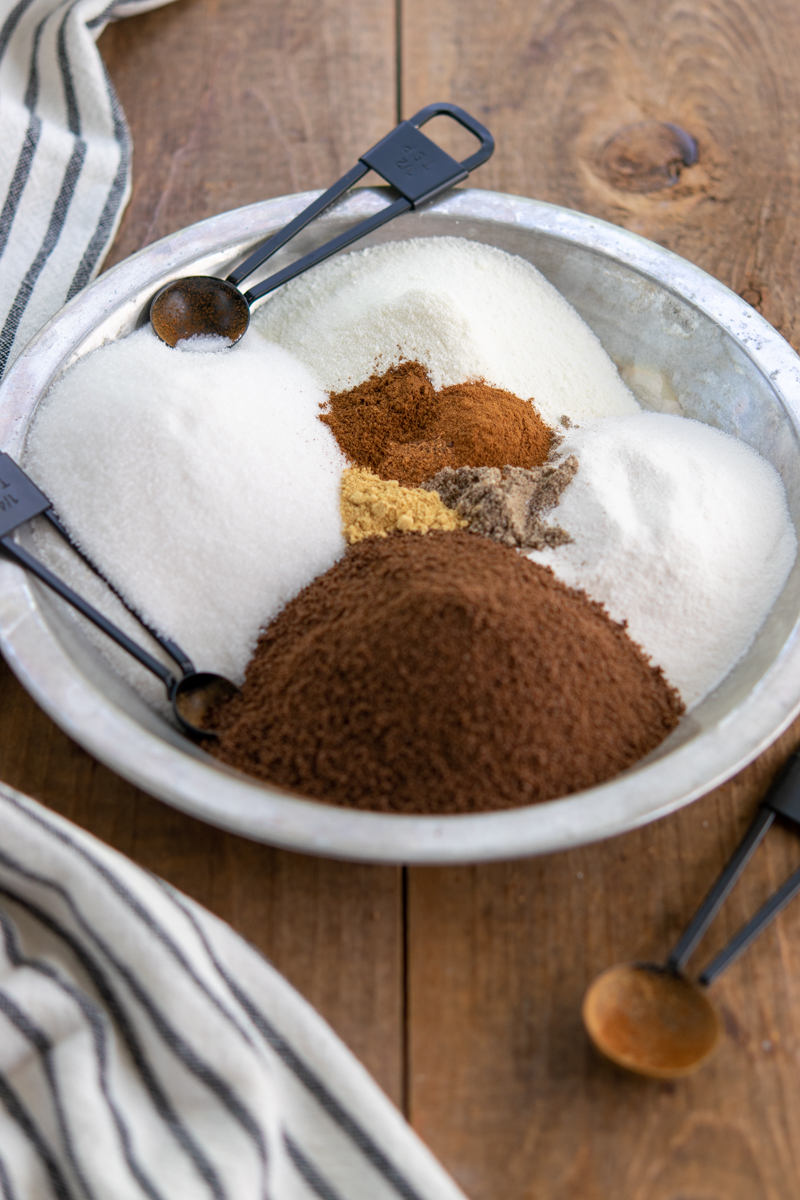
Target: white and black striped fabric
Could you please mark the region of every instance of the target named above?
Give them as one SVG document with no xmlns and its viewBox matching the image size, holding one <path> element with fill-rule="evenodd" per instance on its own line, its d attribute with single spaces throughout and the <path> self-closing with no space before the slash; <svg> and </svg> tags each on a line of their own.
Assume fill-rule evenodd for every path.
<svg viewBox="0 0 800 1200">
<path fill-rule="evenodd" d="M 318 1016 L 260 956 L 214 916 L 32 800 L 0 785 L 0 1200 L 405 1200 L 460 1200 L 460 1192 L 359 1064 Z M 0 0 L 0 376 L 42 325 L 98 271 L 129 195 L 131 144 L 125 121 L 93 41 L 108 20 L 159 6 L 159 0 Z"/>
<path fill-rule="evenodd" d="M 165 0 L 0 0 L 0 377 L 38 329 L 95 275 L 113 238 L 130 192 L 131 141 L 124 116 L 94 43 L 108 21 L 162 5 Z"/>
<path fill-rule="evenodd" d="M 0 786 L 0 1196 L 5 1200 L 410 1200 L 464 1200 L 459 1191 L 364 1070 L 321 1019 L 269 964 L 220 920 L 78 828 L 13 790 Z"/>
</svg>

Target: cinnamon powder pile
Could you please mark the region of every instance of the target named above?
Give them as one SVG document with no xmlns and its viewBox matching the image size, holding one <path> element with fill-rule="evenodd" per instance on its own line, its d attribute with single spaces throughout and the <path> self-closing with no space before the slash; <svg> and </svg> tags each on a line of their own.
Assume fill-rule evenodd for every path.
<svg viewBox="0 0 800 1200">
<path fill-rule="evenodd" d="M 218 758 L 262 780 L 332 803 L 388 812 L 451 813 L 502 809 L 565 795 L 611 778 L 657 746 L 677 724 L 684 708 L 677 692 L 601 606 L 560 583 L 550 571 L 489 540 L 458 532 L 364 540 L 296 597 L 263 634 L 249 666 L 243 691 L 214 720 L 225 731 L 211 750 Z"/>
<path fill-rule="evenodd" d="M 529 468 L 546 462 L 554 433 L 542 420 L 531 402 L 482 382 L 463 383 L 435 391 L 422 363 L 404 362 L 347 391 L 331 394 L 328 409 L 320 419 L 330 427 L 344 453 L 358 466 L 367 468 L 384 479 L 394 479 L 405 486 L 415 487 L 444 467 L 512 465 Z"/>
</svg>

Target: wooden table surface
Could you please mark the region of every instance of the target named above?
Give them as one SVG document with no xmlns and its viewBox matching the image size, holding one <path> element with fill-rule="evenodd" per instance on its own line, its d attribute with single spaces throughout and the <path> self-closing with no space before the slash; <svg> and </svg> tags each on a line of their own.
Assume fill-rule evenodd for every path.
<svg viewBox="0 0 800 1200">
<path fill-rule="evenodd" d="M 777 767 L 800 740 L 800 722 L 737 779 L 674 816 L 603 844 L 539 859 L 449 870 L 348 865 L 277 851 L 207 827 L 153 800 L 94 761 L 59 732 L 2 667 L 0 776 L 73 819 L 212 909 L 263 950 L 342 1035 L 473 1200 L 796 1200 L 800 1186 L 800 903 L 790 908 L 713 989 L 728 1035 L 712 1063 L 689 1081 L 662 1083 L 631 1078 L 600 1060 L 588 1045 L 578 1017 L 582 992 L 595 973 L 617 960 L 663 957 L 741 833 Z M 596 213 L 678 251 L 733 287 L 799 346 L 800 186 L 800 11 L 793 0 L 439 0 L 181 0 L 116 25 L 99 42 L 132 128 L 135 146 L 133 194 L 109 263 L 192 221 L 262 198 L 327 185 L 396 122 L 432 100 L 454 100 L 484 119 L 498 140 L 498 152 L 473 182 Z M 800 838 L 775 828 L 725 908 L 702 951 L 708 955 L 800 861 Z M 699 160 L 684 167 L 681 140 L 672 125 L 697 139 Z"/>
</svg>

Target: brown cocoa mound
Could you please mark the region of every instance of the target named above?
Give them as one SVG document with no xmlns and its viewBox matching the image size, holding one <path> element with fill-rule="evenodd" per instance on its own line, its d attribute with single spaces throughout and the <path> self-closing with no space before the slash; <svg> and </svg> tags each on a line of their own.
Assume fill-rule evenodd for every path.
<svg viewBox="0 0 800 1200">
<path fill-rule="evenodd" d="M 260 638 L 241 693 L 215 718 L 224 731 L 211 753 L 253 776 L 317 799 L 364 809 L 404 813 L 452 813 L 497 810 L 563 796 L 611 778 L 657 746 L 676 725 L 684 709 L 678 694 L 601 606 L 559 582 L 551 572 L 499 544 L 461 532 L 365 539 L 291 601 Z"/>
<path fill-rule="evenodd" d="M 554 432 L 544 423 L 531 402 L 481 381 L 464 383 L 435 391 L 423 365 L 417 362 L 403 362 L 349 390 L 331 394 L 327 411 L 321 414 L 321 420 L 329 426 L 343 451 L 356 466 L 367 468 L 385 479 L 395 479 L 405 486 L 415 487 L 445 467 L 509 465 L 528 468 L 545 463 L 550 452 Z"/>
</svg>

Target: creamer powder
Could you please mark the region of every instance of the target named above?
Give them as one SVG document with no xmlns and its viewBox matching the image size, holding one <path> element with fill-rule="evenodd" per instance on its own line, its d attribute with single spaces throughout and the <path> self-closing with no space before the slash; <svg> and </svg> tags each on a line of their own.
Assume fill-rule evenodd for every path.
<svg viewBox="0 0 800 1200">
<path fill-rule="evenodd" d="M 346 390 L 406 359 L 424 364 L 435 389 L 479 379 L 533 403 L 544 421 L 555 426 L 564 413 L 574 420 L 634 413 L 640 408 L 594 333 L 558 291 L 527 260 L 461 237 L 414 239 L 380 245 L 332 259 L 285 286 L 254 312 L 253 327 L 296 354 L 330 392 Z"/>
</svg>

